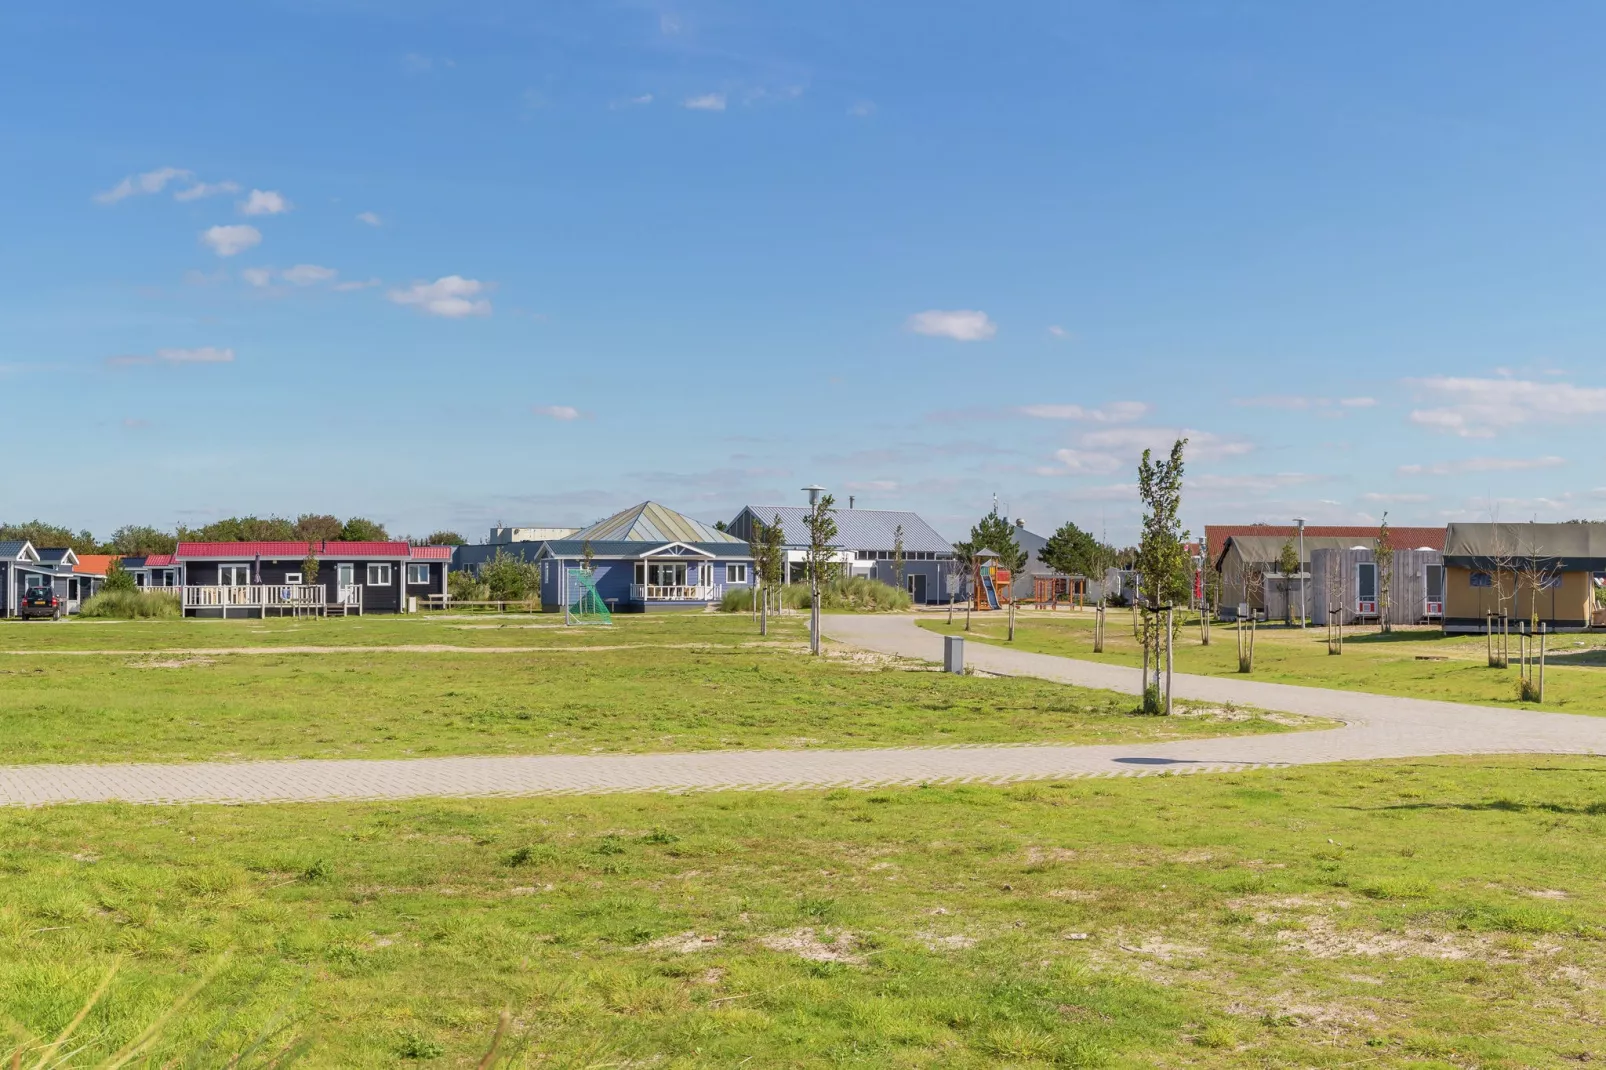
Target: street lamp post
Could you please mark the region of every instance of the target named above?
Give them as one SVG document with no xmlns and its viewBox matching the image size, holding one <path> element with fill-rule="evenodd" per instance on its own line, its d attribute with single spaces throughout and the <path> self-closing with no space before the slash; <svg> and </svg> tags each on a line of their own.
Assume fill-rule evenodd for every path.
<svg viewBox="0 0 1606 1070">
<path fill-rule="evenodd" d="M 1293 519 L 1298 527 L 1299 564 L 1301 584 L 1301 597 L 1300 601 L 1301 615 L 1301 628 L 1304 629 L 1307 625 L 1307 618 L 1305 556 L 1304 540 L 1305 518 L 1297 517 Z"/>
</svg>

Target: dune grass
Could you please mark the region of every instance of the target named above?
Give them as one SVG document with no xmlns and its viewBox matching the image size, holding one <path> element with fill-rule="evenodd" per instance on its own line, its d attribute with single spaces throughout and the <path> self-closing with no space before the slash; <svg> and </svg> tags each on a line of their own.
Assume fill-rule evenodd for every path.
<svg viewBox="0 0 1606 1070">
<path fill-rule="evenodd" d="M 801 619 L 779 619 L 765 641 L 741 618 L 701 616 L 610 629 L 463 628 L 441 623 L 334 621 L 303 627 L 274 622 L 168 623 L 9 629 L 63 642 L 62 653 L 0 653 L 0 763 L 318 757 L 409 757 L 458 754 L 563 753 L 1020 742 L 1102 743 L 1287 730 L 1287 724 L 1237 710 L 1166 719 L 1136 716 L 1132 698 L 1033 680 L 948 676 L 923 665 L 832 648 L 826 658 L 808 658 Z M 415 642 L 444 636 L 468 650 L 444 650 Z M 350 650 L 354 644 L 415 646 L 388 652 Z M 86 653 L 93 640 L 123 653 Z M 310 634 L 321 652 L 295 652 Z M 249 645 L 264 653 L 226 653 Z"/>
<path fill-rule="evenodd" d="M 1253 680 L 1502 706 L 1536 706 L 1519 700 L 1515 639 L 1510 669 L 1489 669 L 1483 636 L 1446 636 L 1433 628 L 1406 628 L 1385 636 L 1374 629 L 1348 629 L 1342 655 L 1328 655 L 1324 628 L 1301 629 L 1262 624 L 1257 628 Z M 1092 653 L 1092 613 L 1029 611 L 1018 613 L 1014 646 L 1022 650 L 1132 666 L 1141 664 L 1141 646 L 1133 637 L 1129 609 L 1108 610 L 1105 653 Z M 1588 634 L 1551 636 L 1546 671 L 1546 710 L 1606 715 L 1606 637 Z M 1180 630 L 1175 651 L 1177 672 L 1239 677 L 1234 625 L 1212 624 L 1210 646 L 1203 645 L 1196 617 Z M 986 642 L 1007 642 L 1007 623 L 999 613 L 975 613 L 968 634 L 958 613 L 952 626 L 941 616 L 921 619 L 921 626 L 943 634 L 962 634 Z"/>
<path fill-rule="evenodd" d="M 118 982 L 83 1027 L 86 1060 L 124 1043 L 227 952 L 232 956 L 151 1054 L 155 1066 L 203 1042 L 227 1051 L 286 1013 L 310 1046 L 303 1066 L 475 1066 L 504 1008 L 512 1013 L 504 1066 L 825 1067 L 1273 1066 L 1570 1067 L 1605 1056 L 1606 768 L 1599 761 L 1549 758 L 1349 765 L 1227 775 L 887 790 L 262 807 L 89 806 L 0 811 L 0 1012 L 35 1036 L 54 1036 L 120 955 Z"/>
</svg>

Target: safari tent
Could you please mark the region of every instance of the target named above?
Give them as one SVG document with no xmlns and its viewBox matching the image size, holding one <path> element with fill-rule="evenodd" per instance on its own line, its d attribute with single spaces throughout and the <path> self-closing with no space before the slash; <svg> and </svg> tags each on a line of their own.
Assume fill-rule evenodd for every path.
<svg viewBox="0 0 1606 1070">
<path fill-rule="evenodd" d="M 1447 633 L 1481 633 L 1489 617 L 1509 616 L 1515 621 L 1544 623 L 1549 630 L 1574 632 L 1606 624 L 1606 615 L 1598 608 L 1597 593 L 1606 574 L 1606 523 L 1453 523 L 1448 526 L 1445 550 L 1445 593 L 1444 628 Z"/>
</svg>

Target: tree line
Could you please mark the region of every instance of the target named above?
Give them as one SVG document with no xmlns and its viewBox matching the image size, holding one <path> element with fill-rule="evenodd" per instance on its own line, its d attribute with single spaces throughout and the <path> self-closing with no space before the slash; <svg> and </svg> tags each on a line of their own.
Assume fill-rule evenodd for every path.
<svg viewBox="0 0 1606 1070">
<path fill-rule="evenodd" d="M 133 556 L 174 552 L 178 542 L 321 541 L 392 541 L 384 524 L 368 518 L 355 516 L 344 520 L 330 514 L 302 514 L 293 520 L 275 515 L 231 517 L 193 528 L 180 524 L 170 531 L 147 525 L 125 525 L 116 529 L 103 541 L 87 529 L 79 531 L 35 519 L 24 523 L 0 523 L 0 541 L 26 540 L 38 547 L 68 547 L 78 554 L 94 553 Z M 415 545 L 459 545 L 465 541 L 458 533 L 442 529 L 422 538 L 404 538 Z"/>
</svg>

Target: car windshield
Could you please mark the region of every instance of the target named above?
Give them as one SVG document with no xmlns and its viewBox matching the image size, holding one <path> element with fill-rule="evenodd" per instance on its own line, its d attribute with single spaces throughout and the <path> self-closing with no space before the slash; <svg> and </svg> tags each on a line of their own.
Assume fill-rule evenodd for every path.
<svg viewBox="0 0 1606 1070">
<path fill-rule="evenodd" d="M 52 593 L 51 589 L 46 587 L 29 587 L 24 596 L 30 598 L 45 597 L 49 597 Z"/>
</svg>

